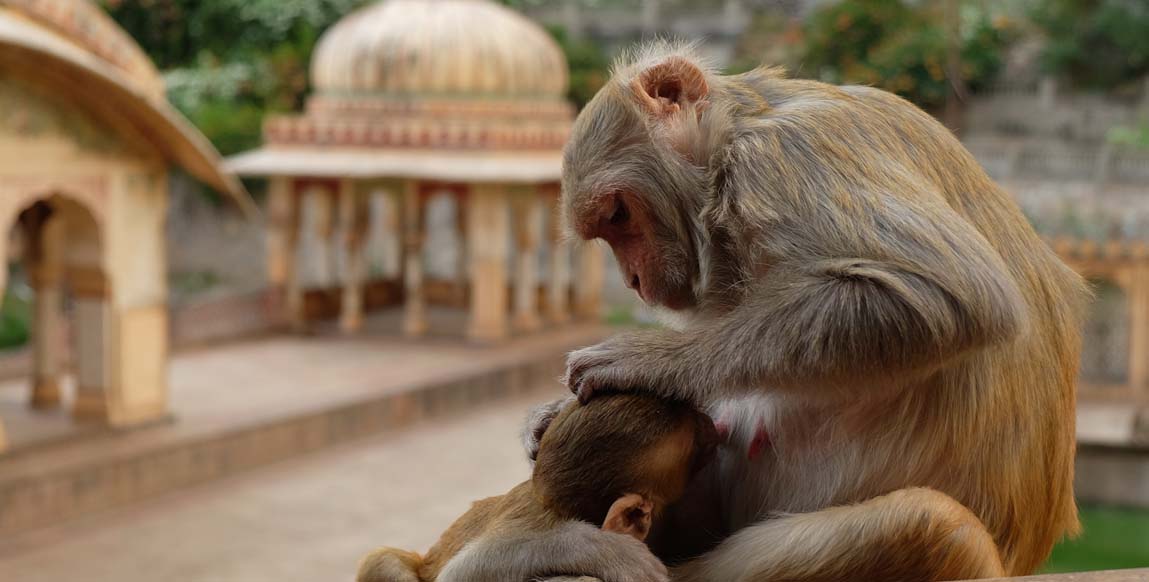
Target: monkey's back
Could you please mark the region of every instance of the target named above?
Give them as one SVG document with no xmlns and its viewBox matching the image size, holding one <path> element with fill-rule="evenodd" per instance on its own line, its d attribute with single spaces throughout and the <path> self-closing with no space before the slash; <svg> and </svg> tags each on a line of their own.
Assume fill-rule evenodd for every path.
<svg viewBox="0 0 1149 582">
<path fill-rule="evenodd" d="M 903 155 L 918 157 L 950 206 L 982 234 L 1003 260 L 1029 306 L 1028 326 L 1011 344 L 986 348 L 945 373 L 939 386 L 956 394 L 948 398 L 918 393 L 919 398 L 930 400 L 937 413 L 953 415 L 957 407 L 966 429 L 980 433 L 972 438 L 966 434 L 953 442 L 975 443 L 960 465 L 976 467 L 965 480 L 961 500 L 983 516 L 992 516 L 987 524 L 997 536 L 1008 572 L 1029 573 L 1041 565 L 1058 539 L 1079 529 L 1072 484 L 1075 449 L 1075 398 L 1080 355 L 1080 329 L 1088 293 L 1083 281 L 1038 236 L 1011 196 L 992 180 L 963 145 L 941 124 L 904 100 L 872 88 L 863 92 L 890 110 L 904 112 L 908 127 L 920 127 L 924 144 L 934 151 L 905 151 Z M 985 491 L 994 492 L 996 498 L 984 498 Z M 1011 510 L 1003 511 L 998 507 L 1003 503 Z"/>
<path fill-rule="evenodd" d="M 867 87 L 835 87 L 815 82 L 785 79 L 771 70 L 743 77 L 768 103 L 782 106 L 766 115 L 785 116 L 788 107 L 806 124 L 832 135 L 837 151 L 879 151 L 882 162 L 877 167 L 841 157 L 841 164 L 852 164 L 879 185 L 888 177 L 912 176 L 909 183 L 922 184 L 924 192 L 908 192 L 906 196 L 937 196 L 961 219 L 972 225 L 998 254 L 1028 305 L 1028 320 L 1019 336 L 1006 344 L 990 346 L 957 359 L 917 386 L 903 392 L 889 408 L 904 411 L 906 438 L 889 440 L 877 432 L 868 454 L 876 457 L 933 459 L 930 470 L 908 475 L 890 486 L 929 486 L 951 495 L 973 510 L 996 536 L 1009 573 L 1030 573 L 1045 559 L 1057 539 L 1078 529 L 1073 490 L 1075 395 L 1080 352 L 1080 328 L 1088 292 L 1081 278 L 1065 265 L 1037 235 L 1012 198 L 994 182 L 948 129 L 913 105 L 887 92 Z"/>
<path fill-rule="evenodd" d="M 447 563 L 469 543 L 485 533 L 515 507 L 531 502 L 529 482 L 523 482 L 504 495 L 487 498 L 474 502 L 468 511 L 460 517 L 443 533 L 438 541 L 426 554 L 419 572 L 420 581 L 433 582 Z"/>
</svg>

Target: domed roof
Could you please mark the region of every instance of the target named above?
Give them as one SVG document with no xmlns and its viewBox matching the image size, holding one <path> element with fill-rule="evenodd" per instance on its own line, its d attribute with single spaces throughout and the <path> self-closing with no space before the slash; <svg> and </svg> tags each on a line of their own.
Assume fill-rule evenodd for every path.
<svg viewBox="0 0 1149 582">
<path fill-rule="evenodd" d="M 563 98 L 568 88 L 568 66 L 560 47 L 541 27 L 511 9 L 487 0 L 384 0 L 350 14 L 328 30 L 320 40 L 312 61 L 312 83 L 318 93 L 330 95 L 369 94 L 379 95 L 533 99 Z"/>
</svg>

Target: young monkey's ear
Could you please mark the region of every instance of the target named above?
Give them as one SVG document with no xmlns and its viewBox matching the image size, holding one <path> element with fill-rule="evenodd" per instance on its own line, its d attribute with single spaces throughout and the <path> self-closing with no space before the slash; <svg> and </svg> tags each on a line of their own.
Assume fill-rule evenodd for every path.
<svg viewBox="0 0 1149 582">
<path fill-rule="evenodd" d="M 602 526 L 603 530 L 632 536 L 640 541 L 644 541 L 650 531 L 652 522 L 653 502 L 638 494 L 626 494 L 615 501 L 610 508 Z"/>
<path fill-rule="evenodd" d="M 663 61 L 646 69 L 637 76 L 632 83 L 632 89 L 641 103 L 650 114 L 658 118 L 663 118 L 674 114 L 690 105 L 696 105 L 705 100 L 709 94 L 710 89 L 702 69 L 683 56 L 671 56 Z"/>
</svg>

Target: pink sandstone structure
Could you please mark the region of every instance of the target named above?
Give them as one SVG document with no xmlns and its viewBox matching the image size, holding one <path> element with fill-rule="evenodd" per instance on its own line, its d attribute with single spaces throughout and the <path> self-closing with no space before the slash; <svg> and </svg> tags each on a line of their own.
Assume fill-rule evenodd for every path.
<svg viewBox="0 0 1149 582">
<path fill-rule="evenodd" d="M 300 329 L 310 320 L 338 312 L 343 331 L 359 331 L 367 308 L 402 303 L 405 311 L 404 332 L 412 337 L 426 334 L 428 304 L 451 304 L 468 309 L 467 337 L 479 341 L 501 341 L 513 333 L 539 330 L 545 320 L 564 323 L 571 314 L 593 316 L 599 309 L 603 272 L 602 250 L 592 245 L 577 255 L 572 280 L 571 254 L 554 220 L 562 151 L 575 112 L 565 98 L 569 70 L 561 49 L 544 30 L 516 12 L 489 0 L 386 0 L 357 11 L 330 28 L 320 40 L 311 65 L 314 91 L 303 114 L 266 119 L 263 148 L 231 158 L 229 165 L 237 174 L 270 178 L 268 270 L 272 287 L 278 290 L 284 317 Z M 455 228 L 463 242 L 455 281 L 426 277 L 423 257 L 427 241 L 427 204 L 439 195 L 453 198 L 457 211 Z M 371 237 L 373 199 L 392 206 L 386 236 L 402 236 L 399 272 L 370 277 L 364 256 L 364 241 Z M 548 273 L 539 273 L 545 215 L 549 230 Z M 301 255 L 318 256 L 318 275 L 304 273 Z"/>
<path fill-rule="evenodd" d="M 64 297 L 71 298 L 71 325 L 76 339 L 72 359 L 76 388 L 73 417 L 119 427 L 151 422 L 167 416 L 167 275 L 164 236 L 170 166 L 177 165 L 245 205 L 251 204 L 240 184 L 222 168 L 213 146 L 166 103 L 162 78 L 137 44 L 90 0 L 1 0 L 0 5 L 0 234 L 0 258 L 20 254 L 35 294 L 31 407 L 44 408 L 60 406 L 60 382 L 66 371 L 61 354 L 65 324 Z M 7 249 L 10 231 L 21 249 Z M 0 295 L 5 289 L 6 268 L 0 270 Z M 4 431 L 0 425 L 0 451 L 5 447 Z"/>
</svg>

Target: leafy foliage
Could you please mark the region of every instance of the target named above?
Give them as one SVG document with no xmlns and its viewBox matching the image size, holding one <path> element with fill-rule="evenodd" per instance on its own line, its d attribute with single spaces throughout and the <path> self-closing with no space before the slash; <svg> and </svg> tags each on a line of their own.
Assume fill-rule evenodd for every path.
<svg viewBox="0 0 1149 582">
<path fill-rule="evenodd" d="M 374 0 L 102 0 L 106 9 L 141 45 L 165 75 L 170 99 L 226 156 L 259 145 L 263 118 L 268 113 L 300 110 L 309 88 L 309 65 L 314 47 L 322 32 L 346 14 Z M 607 74 L 607 59 L 593 43 L 571 41 L 560 30 L 551 30 L 566 53 L 571 66 L 571 99 L 581 107 L 603 85 Z M 521 1 L 505 0 L 509 5 L 523 5 Z"/>
<path fill-rule="evenodd" d="M 26 286 L 12 282 L 0 303 L 0 350 L 18 347 L 26 344 L 30 336 L 30 330 L 32 322 L 32 307 L 30 301 L 30 293 Z M 0 265 L 0 268 L 8 268 L 8 265 Z"/>
<path fill-rule="evenodd" d="M 1120 126 L 1109 129 L 1107 136 L 1108 141 L 1116 145 L 1139 149 L 1144 149 L 1149 150 L 1149 120 L 1142 120 L 1138 125 L 1126 126 Z"/>
<path fill-rule="evenodd" d="M 1149 536 L 1144 535 L 1149 529 L 1149 511 L 1142 509 L 1100 506 L 1082 506 L 1080 512 L 1083 529 L 1083 535 L 1075 539 L 1062 541 L 1054 550 L 1043 570 L 1047 572 L 1075 572 L 1124 568 L 1138 568 L 1149 567 Z"/>
<path fill-rule="evenodd" d="M 943 104 L 949 88 L 946 66 L 947 58 L 946 24 L 936 3 L 921 4 L 900 0 L 845 0 L 817 10 L 791 42 L 800 43 L 800 73 L 813 76 L 832 83 L 855 83 L 876 86 L 898 94 L 927 109 Z M 989 81 L 1002 65 L 1001 55 L 1012 35 L 1008 20 L 991 18 L 990 14 L 976 5 L 961 5 L 959 47 L 961 59 L 960 76 L 965 85 L 974 87 Z"/>
<path fill-rule="evenodd" d="M 580 109 L 598 92 L 608 79 L 609 73 L 609 64 L 607 58 L 599 46 L 589 41 L 577 41 L 569 38 L 563 29 L 555 27 L 549 30 L 562 48 L 568 60 L 570 71 L 570 85 L 567 97 Z"/>
<path fill-rule="evenodd" d="M 263 115 L 269 112 L 288 111 L 301 107 L 308 88 L 308 68 L 313 49 L 322 32 L 344 15 L 371 0 L 103 0 L 108 12 L 134 37 L 165 74 L 171 101 L 227 155 L 259 144 Z"/>
<path fill-rule="evenodd" d="M 1048 72 L 1062 76 L 1079 86 L 1089 88 L 1113 88 L 1149 75 L 1149 4 L 1143 0 L 1046 0 L 1034 4 L 1032 18 L 1045 33 L 1046 39 L 1041 61 Z"/>
</svg>

